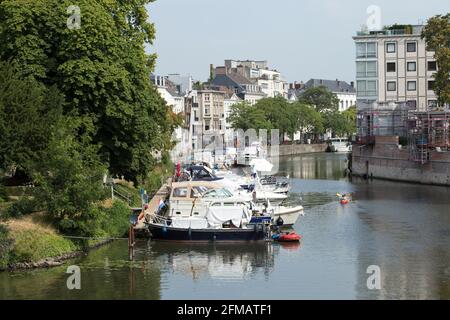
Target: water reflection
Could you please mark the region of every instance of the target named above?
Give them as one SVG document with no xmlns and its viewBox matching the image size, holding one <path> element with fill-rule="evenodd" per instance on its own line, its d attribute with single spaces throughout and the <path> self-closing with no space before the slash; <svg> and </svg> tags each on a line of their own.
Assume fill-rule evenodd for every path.
<svg viewBox="0 0 450 320">
<path fill-rule="evenodd" d="M 271 273 L 274 267 L 275 256 L 279 248 L 274 247 L 271 243 L 229 244 L 186 244 L 155 242 L 151 242 L 148 247 L 148 252 L 159 265 L 163 266 L 163 272 L 175 273 L 190 278 L 195 281 L 205 277 L 222 281 L 241 281 L 253 276 L 260 271 L 267 276 Z"/>
<path fill-rule="evenodd" d="M 345 179 L 345 169 L 347 166 L 347 158 L 346 154 L 341 154 L 337 155 L 332 153 L 321 153 L 317 154 L 310 154 L 280 157 L 279 161 L 280 163 L 279 174 L 286 175 L 300 179 L 319 179 L 338 180 Z"/>
<path fill-rule="evenodd" d="M 361 181 L 356 182 L 357 188 L 355 195 L 358 199 L 358 217 L 362 224 L 361 233 L 358 243 L 359 280 L 357 287 L 357 297 L 362 298 L 393 299 L 448 299 L 450 295 L 450 278 L 448 272 L 450 257 L 450 219 L 449 210 L 450 188 L 380 181 L 375 180 L 369 183 Z M 371 263 L 381 267 L 382 290 L 378 291 L 369 291 L 365 284 L 367 278 L 366 269 Z"/>
</svg>

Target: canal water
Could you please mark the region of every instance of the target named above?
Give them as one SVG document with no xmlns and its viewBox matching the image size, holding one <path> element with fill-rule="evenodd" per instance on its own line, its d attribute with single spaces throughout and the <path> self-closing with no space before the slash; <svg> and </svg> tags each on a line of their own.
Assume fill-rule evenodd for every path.
<svg viewBox="0 0 450 320">
<path fill-rule="evenodd" d="M 280 174 L 289 174 L 292 179 L 291 202 L 301 202 L 305 208 L 305 214 L 293 228 L 304 237 L 300 244 L 283 245 L 278 243 L 240 244 L 199 244 L 193 245 L 139 241 L 135 261 L 128 262 L 127 241 L 119 241 L 90 252 L 87 256 L 69 261 L 66 265 L 51 269 L 9 273 L 0 273 L 0 299 L 450 299 L 450 188 L 417 185 L 376 180 L 370 181 L 355 179 L 349 180 L 345 175 L 346 155 L 322 153 L 282 158 L 280 164 Z M 81 267 L 81 290 L 68 290 L 66 284 L 69 275 L 65 273 L 69 264 Z M 381 288 L 369 290 L 367 283 L 369 266 L 379 266 Z M 336 193 L 352 192 L 354 201 L 347 205 L 341 205 L 337 200 Z"/>
</svg>

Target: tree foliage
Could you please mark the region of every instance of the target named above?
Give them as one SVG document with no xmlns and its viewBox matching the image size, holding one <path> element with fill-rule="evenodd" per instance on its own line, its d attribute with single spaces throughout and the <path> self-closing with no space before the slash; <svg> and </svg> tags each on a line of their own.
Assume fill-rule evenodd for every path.
<svg viewBox="0 0 450 320">
<path fill-rule="evenodd" d="M 450 69 L 450 12 L 445 15 L 438 15 L 431 18 L 428 21 L 422 32 L 421 36 L 425 39 L 427 46 L 427 50 L 435 52 L 435 58 L 437 62 L 438 70 L 434 75 L 435 81 L 434 90 L 438 98 L 438 105 L 442 106 L 445 104 L 450 104 L 450 83 L 449 79 Z"/>
<path fill-rule="evenodd" d="M 251 105 L 246 102 L 242 102 L 232 106 L 230 109 L 230 114 L 227 120 L 231 124 L 233 128 L 238 129 L 242 129 L 245 131 L 249 129 L 253 129 L 257 130 L 262 129 L 272 129 L 272 124 L 267 119 L 265 114 L 263 110 L 257 107 L 257 105 Z"/>
<path fill-rule="evenodd" d="M 62 114 L 64 99 L 55 86 L 46 87 L 31 77 L 23 79 L 19 76 L 17 64 L 8 63 L 0 61 L 0 169 L 14 173 L 17 169 L 28 172 L 33 163 L 40 162 L 48 146 L 52 125 Z"/>
<path fill-rule="evenodd" d="M 231 112 L 228 120 L 234 129 L 240 129 L 247 130 L 252 128 L 256 130 L 263 129 L 279 129 L 282 141 L 286 135 L 293 141 L 295 133 L 314 135 L 316 138 L 327 130 L 331 130 L 338 135 L 348 135 L 353 134 L 356 130 L 356 107 L 352 107 L 342 113 L 336 110 L 324 109 L 321 113 L 313 106 L 302 101 L 290 103 L 282 97 L 277 97 L 273 98 L 266 98 L 259 100 L 253 105 L 244 102 L 231 107 Z"/>
<path fill-rule="evenodd" d="M 312 87 L 305 90 L 299 95 L 299 101 L 303 103 L 308 104 L 314 107 L 316 111 L 320 112 L 329 111 L 338 111 L 339 104 L 339 100 L 335 94 L 330 91 L 327 87 L 323 86 L 317 87 Z"/>
<path fill-rule="evenodd" d="M 152 155 L 156 151 L 165 150 L 171 146 L 171 133 L 175 125 L 169 109 L 149 80 L 154 65 L 155 55 L 146 55 L 144 45 L 152 43 L 155 33 L 153 24 L 149 23 L 145 6 L 150 0 L 80 0 L 75 3 L 81 9 L 81 25 L 79 29 L 68 28 L 67 21 L 72 13 L 66 11 L 74 2 L 67 0 L 37 0 L 33 1 L 3 0 L 0 4 L 0 60 L 11 60 L 20 66 L 20 74 L 26 77 L 31 76 L 47 86 L 56 86 L 66 98 L 65 113 L 75 112 L 81 116 L 88 116 L 94 124 L 93 138 L 92 142 L 99 145 L 98 153 L 112 174 L 123 176 L 127 179 L 135 181 L 145 176 L 155 162 Z"/>
</svg>

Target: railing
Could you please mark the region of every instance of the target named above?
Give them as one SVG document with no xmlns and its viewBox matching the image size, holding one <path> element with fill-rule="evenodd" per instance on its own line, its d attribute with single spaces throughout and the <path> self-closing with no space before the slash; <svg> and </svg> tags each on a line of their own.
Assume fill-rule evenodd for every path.
<svg viewBox="0 0 450 320">
<path fill-rule="evenodd" d="M 118 184 L 113 184 L 112 193 L 113 193 L 113 197 L 116 197 L 128 203 L 128 205 L 132 206 L 133 202 L 132 196 L 127 192 L 123 189 L 120 188 Z"/>
</svg>

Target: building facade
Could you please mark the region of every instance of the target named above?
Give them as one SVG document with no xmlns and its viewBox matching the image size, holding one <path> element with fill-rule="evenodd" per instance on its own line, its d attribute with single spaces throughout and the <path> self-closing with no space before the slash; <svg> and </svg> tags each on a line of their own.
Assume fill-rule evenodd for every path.
<svg viewBox="0 0 450 320">
<path fill-rule="evenodd" d="M 199 90 L 197 93 L 197 97 L 199 116 L 199 126 L 196 126 L 195 133 L 196 131 L 197 139 L 202 139 L 202 144 L 201 148 L 204 148 L 212 143 L 216 143 L 218 147 L 220 143 L 224 144 L 225 126 L 225 119 L 224 106 L 225 92 L 213 90 Z"/>
<path fill-rule="evenodd" d="M 280 72 L 276 70 L 269 69 L 267 61 L 245 60 L 225 60 L 224 65 L 214 69 L 214 77 L 213 84 L 223 83 L 223 76 L 228 76 L 241 85 L 245 86 L 244 90 L 248 97 L 242 97 L 242 92 L 236 92 L 237 94 L 241 94 L 241 98 L 253 104 L 258 100 L 264 97 L 272 97 L 281 96 L 287 98 L 288 96 L 288 87 L 287 83 L 283 78 Z"/>
<path fill-rule="evenodd" d="M 422 25 L 405 27 L 401 29 L 389 29 L 378 31 L 366 31 L 358 32 L 357 36 L 353 37 L 356 47 L 356 83 L 358 106 L 363 108 L 375 103 L 384 104 L 389 103 L 406 102 L 412 107 L 420 111 L 424 111 L 436 105 L 437 99 L 433 89 L 434 83 L 433 74 L 437 71 L 437 67 L 434 52 L 426 51 L 426 43 L 421 37 Z"/>
</svg>

